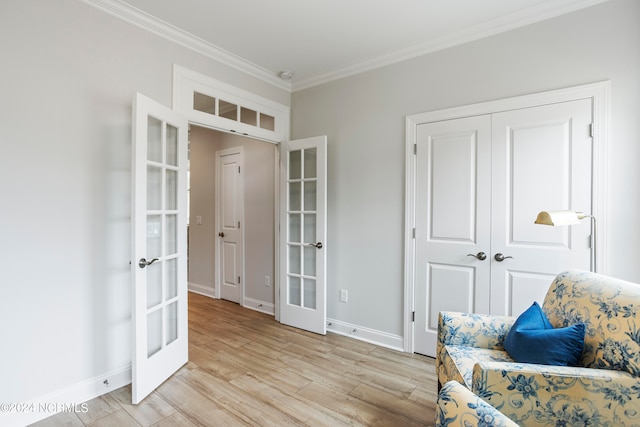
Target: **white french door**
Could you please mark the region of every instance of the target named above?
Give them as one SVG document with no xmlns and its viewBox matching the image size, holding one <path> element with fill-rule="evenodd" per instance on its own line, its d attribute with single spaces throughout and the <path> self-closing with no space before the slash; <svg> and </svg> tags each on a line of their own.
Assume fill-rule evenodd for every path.
<svg viewBox="0 0 640 427">
<path fill-rule="evenodd" d="M 591 258 L 589 221 L 573 227 L 547 227 L 533 224 L 540 210 L 575 210 L 591 213 L 592 171 L 591 100 L 584 99 L 471 117 L 417 125 L 416 192 L 416 231 L 414 352 L 435 356 L 438 313 L 442 310 L 517 316 L 535 301 L 541 303 L 554 276 L 563 269 L 574 268 L 589 270 Z"/>
<path fill-rule="evenodd" d="M 133 302 L 132 309 L 133 335 L 132 376 L 132 401 L 136 405 L 177 370 L 188 361 L 187 312 L 187 177 L 188 125 L 186 119 L 168 108 L 138 93 L 133 102 L 132 223 L 132 250 Z"/>
<path fill-rule="evenodd" d="M 289 325 L 321 334 L 326 334 L 326 207 L 327 198 L 326 165 L 327 137 L 323 136 L 285 142 L 281 144 L 281 175 L 280 196 L 281 200 L 280 243 L 280 293 L 279 298 L 280 322 Z"/>
<path fill-rule="evenodd" d="M 243 153 L 242 146 L 216 152 L 218 181 L 217 204 L 217 226 L 219 242 L 217 253 L 219 254 L 216 261 L 218 275 L 220 298 L 242 304 L 243 294 L 243 270 L 244 258 L 242 230 L 243 230 L 244 188 L 242 176 Z"/>
</svg>

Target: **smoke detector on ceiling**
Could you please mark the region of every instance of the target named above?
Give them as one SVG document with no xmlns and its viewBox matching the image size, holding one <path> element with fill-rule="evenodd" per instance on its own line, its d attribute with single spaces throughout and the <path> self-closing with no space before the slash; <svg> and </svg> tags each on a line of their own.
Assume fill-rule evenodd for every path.
<svg viewBox="0 0 640 427">
<path fill-rule="evenodd" d="M 292 78 L 294 74 L 294 72 L 290 70 L 284 70 L 279 73 L 279 77 L 284 80 L 286 81 L 290 81 Z"/>
</svg>

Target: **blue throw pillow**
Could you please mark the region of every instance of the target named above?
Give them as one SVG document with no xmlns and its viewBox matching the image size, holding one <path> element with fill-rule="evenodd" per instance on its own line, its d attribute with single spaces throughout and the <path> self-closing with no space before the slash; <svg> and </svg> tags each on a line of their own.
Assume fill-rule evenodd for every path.
<svg viewBox="0 0 640 427">
<path fill-rule="evenodd" d="M 504 347 L 508 354 L 517 362 L 539 364 L 565 366 L 576 366 L 579 362 L 584 348 L 585 326 L 582 322 L 568 327 L 554 329 L 539 305 L 535 301 L 532 306 L 519 316 L 506 337 Z"/>
</svg>

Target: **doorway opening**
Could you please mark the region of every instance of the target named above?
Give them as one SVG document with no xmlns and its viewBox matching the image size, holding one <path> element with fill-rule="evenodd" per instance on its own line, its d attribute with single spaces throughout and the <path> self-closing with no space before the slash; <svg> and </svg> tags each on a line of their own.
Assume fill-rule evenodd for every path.
<svg viewBox="0 0 640 427">
<path fill-rule="evenodd" d="M 188 251 L 189 257 L 188 277 L 189 291 L 215 298 L 221 298 L 221 283 L 224 279 L 221 274 L 222 240 L 220 226 L 216 226 L 216 217 L 219 213 L 219 207 L 216 203 L 219 176 L 216 153 L 240 147 L 243 154 L 242 177 L 244 184 L 244 209 L 243 222 L 240 226 L 244 244 L 240 271 L 234 274 L 234 281 L 238 276 L 242 291 L 238 303 L 242 306 L 269 314 L 275 315 L 275 300 L 274 285 L 276 278 L 276 220 L 277 169 L 278 153 L 276 144 L 192 124 L 190 128 L 189 239 Z"/>
</svg>

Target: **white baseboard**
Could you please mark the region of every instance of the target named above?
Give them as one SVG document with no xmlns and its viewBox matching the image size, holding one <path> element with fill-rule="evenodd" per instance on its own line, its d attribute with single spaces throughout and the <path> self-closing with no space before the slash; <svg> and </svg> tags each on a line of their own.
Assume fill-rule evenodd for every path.
<svg viewBox="0 0 640 427">
<path fill-rule="evenodd" d="M 327 330 L 330 332 L 346 336 L 373 344 L 399 351 L 404 351 L 404 341 L 402 336 L 387 333 L 356 325 L 333 319 L 327 319 Z"/>
<path fill-rule="evenodd" d="M 275 308 L 274 304 L 262 301 L 247 297 L 244 297 L 242 304 L 243 307 L 271 315 L 275 315 Z M 188 288 L 189 292 L 195 293 L 212 298 L 216 298 L 212 289 L 208 287 L 190 282 Z"/>
<path fill-rule="evenodd" d="M 243 300 L 243 307 L 268 314 L 274 316 L 275 314 L 275 307 L 273 303 L 270 303 L 246 297 Z"/>
<path fill-rule="evenodd" d="M 215 289 L 208 286 L 206 286 L 191 282 L 189 282 L 188 285 L 188 291 L 203 295 L 211 298 L 215 298 Z"/>
<path fill-rule="evenodd" d="M 112 371 L 88 380 L 23 403 L 17 403 L 13 411 L 8 411 L 3 410 L 0 414 L 0 424 L 4 427 L 22 427 L 44 419 L 63 411 L 86 412 L 88 406 L 81 404 L 97 397 L 127 385 L 131 383 L 131 365 Z"/>
</svg>

